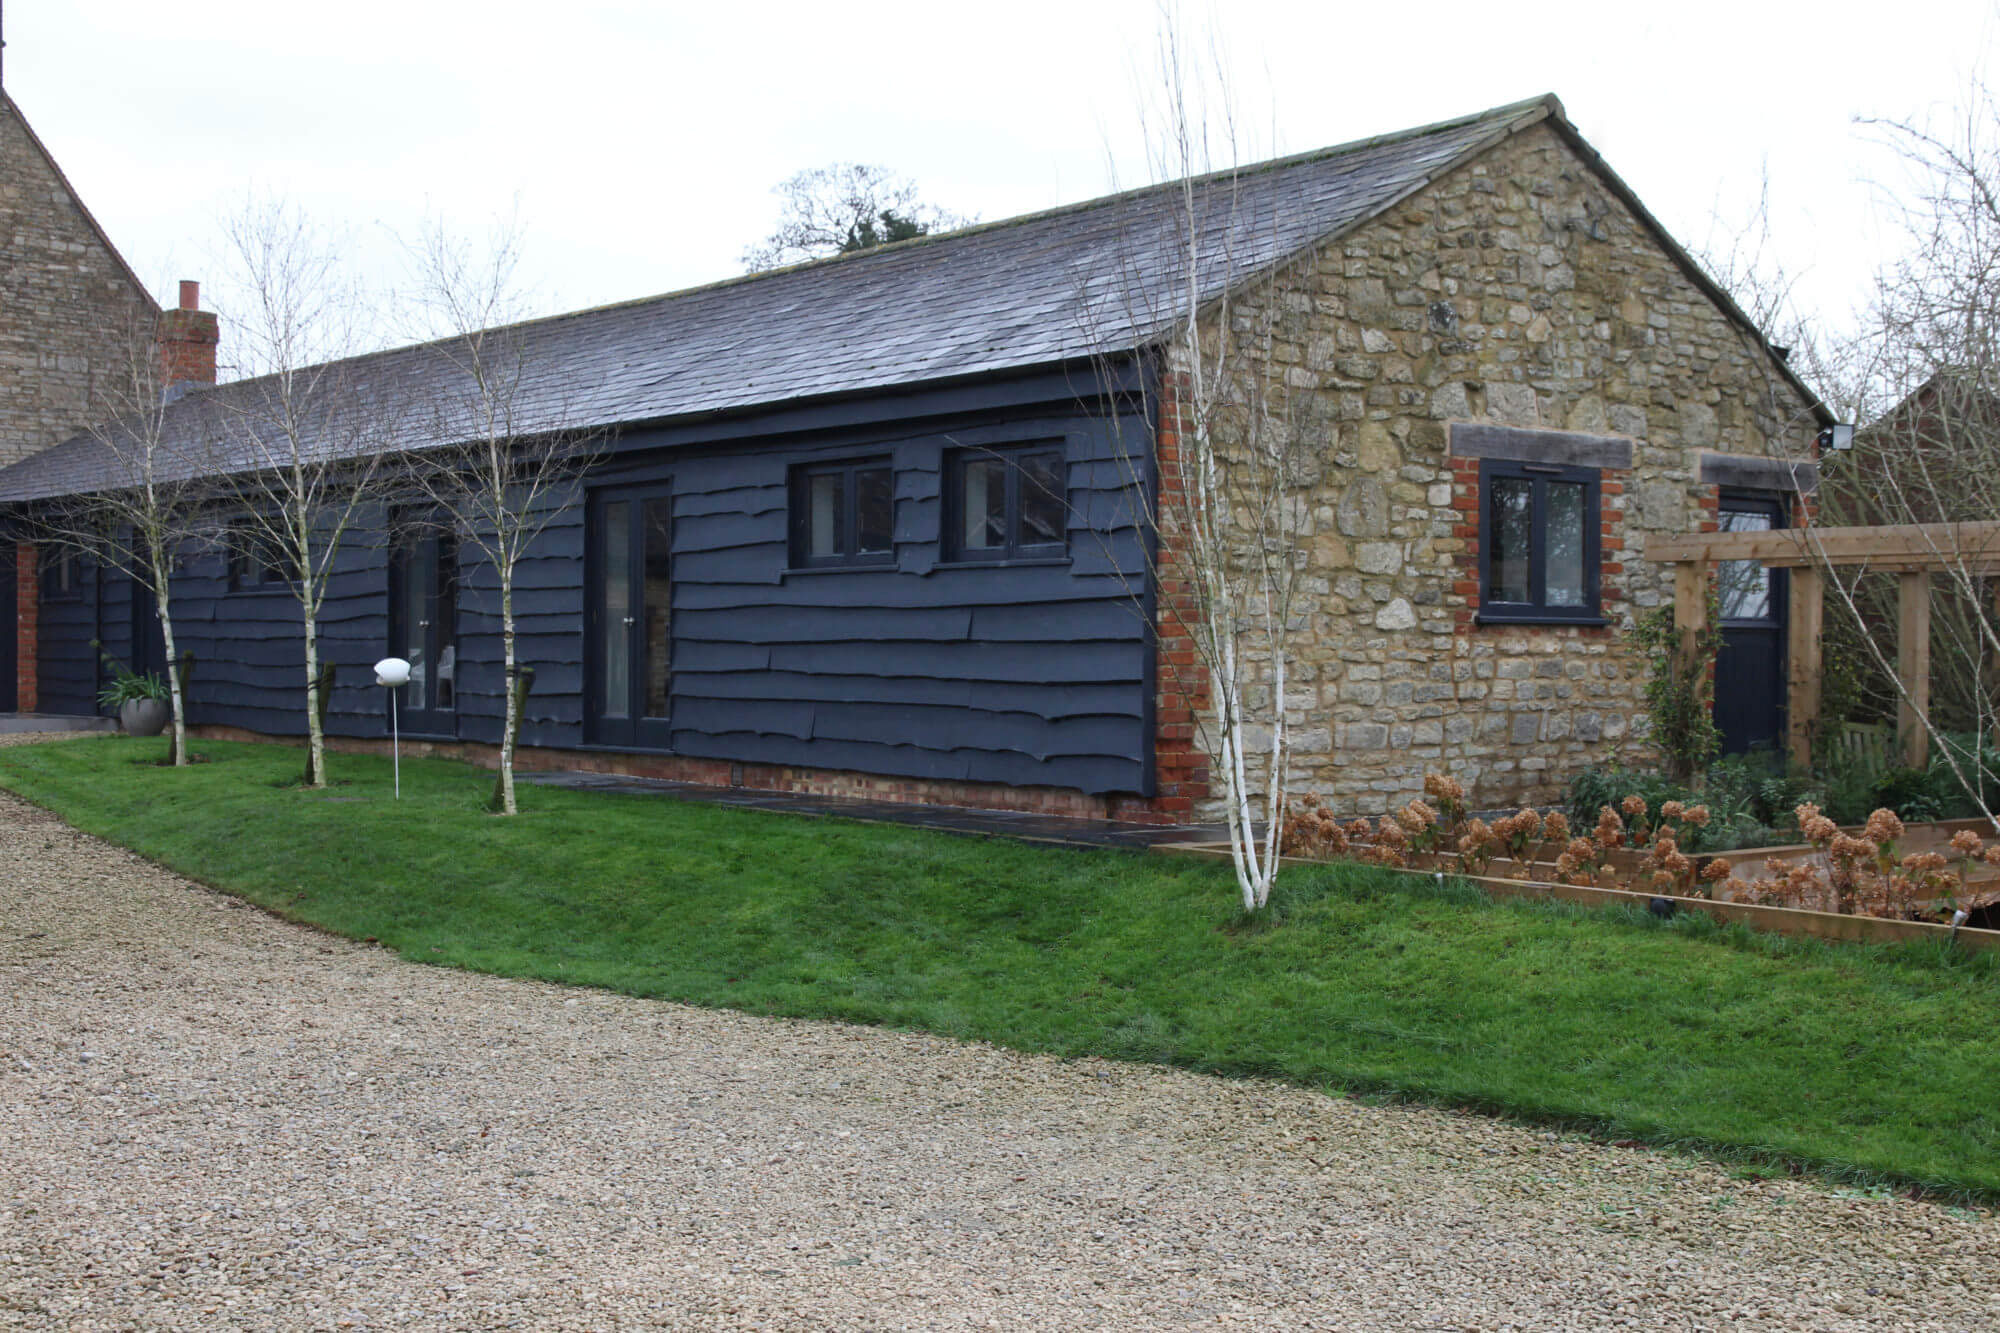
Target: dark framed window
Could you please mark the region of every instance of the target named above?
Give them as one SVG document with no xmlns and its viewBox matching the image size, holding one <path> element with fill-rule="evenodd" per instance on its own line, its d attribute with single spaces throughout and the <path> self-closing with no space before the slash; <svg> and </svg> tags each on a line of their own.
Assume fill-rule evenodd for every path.
<svg viewBox="0 0 2000 1333">
<path fill-rule="evenodd" d="M 1507 623 L 1602 623 L 1600 600 L 1600 479 L 1596 469 L 1489 458 L 1481 463 L 1480 522 L 1480 621 Z"/>
<path fill-rule="evenodd" d="M 282 588 L 288 582 L 282 560 L 259 525 L 254 520 L 240 519 L 230 523 L 227 534 L 227 552 L 230 587 L 241 590 Z"/>
<path fill-rule="evenodd" d="M 947 558 L 965 561 L 1058 558 L 1066 553 L 1067 513 L 1067 476 L 1061 449 L 1039 446 L 1013 449 L 964 451 L 949 456 L 946 516 Z"/>
<path fill-rule="evenodd" d="M 39 578 L 39 597 L 42 602 L 59 602 L 81 599 L 84 587 L 83 562 L 76 551 L 67 548 L 46 546 L 41 549 L 38 566 Z"/>
<path fill-rule="evenodd" d="M 791 481 L 791 563 L 794 568 L 891 564 L 894 558 L 894 472 L 888 459 L 875 458 L 795 467 Z"/>
</svg>

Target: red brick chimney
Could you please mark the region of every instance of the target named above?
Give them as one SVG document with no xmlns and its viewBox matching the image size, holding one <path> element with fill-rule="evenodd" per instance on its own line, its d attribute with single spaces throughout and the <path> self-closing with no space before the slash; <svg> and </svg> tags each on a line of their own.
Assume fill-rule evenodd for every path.
<svg viewBox="0 0 2000 1333">
<path fill-rule="evenodd" d="M 199 282 L 183 279 L 179 285 L 179 303 L 177 308 L 163 311 L 160 317 L 157 336 L 163 377 L 168 397 L 175 397 L 189 386 L 216 384 L 219 331 L 217 315 L 199 310 Z"/>
</svg>

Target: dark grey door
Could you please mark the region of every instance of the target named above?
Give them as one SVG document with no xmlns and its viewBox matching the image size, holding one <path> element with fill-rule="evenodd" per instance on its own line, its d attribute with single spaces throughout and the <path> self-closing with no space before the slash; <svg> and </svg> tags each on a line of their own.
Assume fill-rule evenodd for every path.
<svg viewBox="0 0 2000 1333">
<path fill-rule="evenodd" d="M 586 604 L 588 740 L 597 744 L 660 750 L 671 749 L 672 641 L 672 502 L 670 486 L 663 483 L 596 493 L 589 504 L 588 580 L 591 592 Z"/>
<path fill-rule="evenodd" d="M 1781 748 L 1785 726 L 1787 578 L 1782 570 L 1770 570 L 1752 561 L 1723 561 L 1717 568 L 1717 588 L 1723 640 L 1716 664 L 1715 718 L 1722 735 L 1724 753 Z M 1785 504 L 1775 497 L 1723 494 L 1720 503 L 1719 525 L 1722 532 L 1768 531 L 1785 527 Z"/>
<path fill-rule="evenodd" d="M 456 686 L 458 670 L 457 656 L 458 552 L 456 539 L 448 534 L 428 533 L 403 540 L 391 560 L 391 653 L 411 662 L 411 677 L 398 696 L 399 724 L 403 731 L 422 735 L 455 736 L 457 731 Z"/>
<path fill-rule="evenodd" d="M 17 656 L 16 552 L 12 544 L 0 545 L 0 713 L 14 712 L 17 707 Z"/>
<path fill-rule="evenodd" d="M 139 675 L 156 675 L 164 679 L 166 670 L 166 657 L 164 627 L 159 619 L 157 599 L 147 580 L 136 575 L 131 578 L 131 616 L 132 670 Z M 140 559 L 144 560 L 144 552 L 139 552 Z"/>
</svg>

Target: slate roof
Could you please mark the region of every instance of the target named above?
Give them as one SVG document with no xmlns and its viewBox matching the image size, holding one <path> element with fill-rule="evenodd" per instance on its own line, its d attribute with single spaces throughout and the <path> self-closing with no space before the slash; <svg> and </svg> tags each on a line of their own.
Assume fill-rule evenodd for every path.
<svg viewBox="0 0 2000 1333">
<path fill-rule="evenodd" d="M 1548 95 L 1430 126 L 1291 157 L 1202 179 L 1190 193 L 1171 184 L 676 293 L 514 325 L 529 377 L 517 401 L 516 431 L 598 428 L 742 410 L 1017 370 L 1149 346 L 1170 331 L 1187 290 L 1184 218 L 1194 215 L 1202 241 L 1196 288 L 1206 303 L 1286 258 L 1365 221 L 1510 134 L 1549 119 L 1572 136 L 1557 99 Z M 459 397 L 463 378 L 434 344 L 336 362 L 319 370 L 327 399 L 315 425 L 315 447 L 329 455 L 354 450 L 368 432 L 369 405 L 424 403 L 423 420 L 406 412 L 396 440 L 402 448 L 438 442 L 451 430 L 431 408 Z M 192 472 L 247 471 L 272 458 L 243 432 L 269 381 L 247 380 L 191 394 L 173 409 L 171 430 Z M 0 502 L 32 499 L 117 484 L 102 447 L 83 437 L 0 470 Z"/>
</svg>

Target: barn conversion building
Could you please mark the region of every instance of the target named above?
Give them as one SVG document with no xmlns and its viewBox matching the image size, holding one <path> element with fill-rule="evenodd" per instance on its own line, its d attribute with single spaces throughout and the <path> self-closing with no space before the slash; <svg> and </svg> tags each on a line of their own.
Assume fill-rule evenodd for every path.
<svg viewBox="0 0 2000 1333">
<path fill-rule="evenodd" d="M 1680 249 L 1547 98 L 1206 178 L 1194 191 L 1155 188 L 655 298 L 536 321 L 514 330 L 529 374 L 521 430 L 586 432 L 598 441 L 590 467 L 521 567 L 521 659 L 536 669 L 519 762 L 795 790 L 1155 820 L 1201 815 L 1212 800 L 1198 714 L 1203 697 L 1164 609 L 1171 558 L 1147 523 L 1176 316 L 1187 304 L 1263 320 L 1259 355 L 1288 388 L 1301 441 L 1297 532 L 1307 634 L 1287 688 L 1297 782 L 1355 810 L 1382 809 L 1417 789 L 1427 767 L 1461 773 L 1480 805 L 1550 799 L 1571 765 L 1642 759 L 1644 666 L 1618 630 L 1670 591 L 1632 552 L 1639 534 L 1793 522 L 1823 410 L 1739 308 Z M 354 746 L 380 743 L 388 717 L 369 665 L 392 649 L 425 666 L 405 699 L 405 724 L 440 752 L 486 758 L 499 738 L 502 688 L 492 572 L 446 534 L 399 531 L 388 515 L 346 545 L 320 623 L 335 678 L 327 728 Z M 210 734 L 296 735 L 303 728 L 301 630 L 290 594 L 221 548 L 186 550 L 174 593 L 178 639 L 196 658 L 189 717 Z M 147 600 L 122 571 L 46 560 L 20 542 L 19 681 L 44 710 L 91 711 L 100 668 L 91 640 L 142 667 L 152 664 Z M 1782 735 L 1783 679 L 1781 597 L 1747 600 L 1723 668 L 1728 698 L 1762 700 L 1731 724 L 1737 744 Z M 101 447 L 79 436 L 0 469 L 0 503 L 16 514 L 112 483 Z M 454 362 L 419 346 L 345 362 L 338 381 L 355 403 L 448 396 Z M 170 419 L 204 469 L 249 466 L 215 452 L 213 424 L 256 387 L 240 381 L 187 394 Z"/>
</svg>

